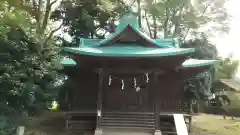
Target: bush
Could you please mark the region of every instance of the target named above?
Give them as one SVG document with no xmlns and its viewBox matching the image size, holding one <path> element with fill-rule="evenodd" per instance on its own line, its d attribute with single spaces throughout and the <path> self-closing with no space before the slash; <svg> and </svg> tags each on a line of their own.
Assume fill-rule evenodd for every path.
<svg viewBox="0 0 240 135">
<path fill-rule="evenodd" d="M 9 117 L 4 116 L 0 116 L 0 135 L 13 135 L 16 129 L 16 125 L 12 123 L 9 119 Z"/>
</svg>

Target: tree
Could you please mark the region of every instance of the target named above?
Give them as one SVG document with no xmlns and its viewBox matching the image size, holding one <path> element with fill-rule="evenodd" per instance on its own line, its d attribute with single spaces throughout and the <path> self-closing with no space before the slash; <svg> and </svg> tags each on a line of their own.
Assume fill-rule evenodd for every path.
<svg viewBox="0 0 240 135">
<path fill-rule="evenodd" d="M 192 47 L 196 49 L 195 53 L 193 53 L 192 58 L 205 59 L 215 59 L 219 60 L 219 64 L 215 65 L 216 70 L 211 70 L 198 74 L 195 78 L 195 76 L 192 77 L 186 81 L 185 89 L 186 93 L 185 93 L 188 100 L 210 100 L 216 102 L 217 106 L 220 108 L 225 105 L 226 105 L 230 104 L 230 100 L 228 96 L 226 95 L 215 95 L 215 99 L 212 99 L 211 94 L 219 92 L 218 87 L 217 89 L 215 85 L 218 80 L 222 78 L 232 78 L 235 74 L 237 70 L 238 66 L 238 61 L 231 60 L 231 57 L 223 59 L 218 57 L 218 55 L 216 47 L 207 40 L 206 36 L 202 35 L 202 38 L 199 38 L 194 40 L 190 40 L 184 43 L 182 46 L 187 48 Z M 211 97 L 210 99 L 208 98 Z"/>
<path fill-rule="evenodd" d="M 183 43 L 181 47 L 186 48 L 194 48 L 195 50 L 195 51 L 192 55 L 191 57 L 197 59 L 210 59 L 208 60 L 217 59 L 218 57 L 218 52 L 216 46 L 211 43 L 208 39 L 206 35 L 202 34 L 203 35 L 199 38 L 189 40 Z"/>
<path fill-rule="evenodd" d="M 154 38 L 159 37 L 181 37 L 183 40 L 190 35 L 195 35 L 200 33 L 198 32 L 205 32 L 205 34 L 213 34 L 213 32 L 227 32 L 229 28 L 229 16 L 226 11 L 224 7 L 226 0 L 215 1 L 213 0 L 197 0 L 193 3 L 189 0 L 160 0 L 162 1 L 156 0 L 145 0 L 144 3 L 143 9 L 145 13 L 144 17 L 147 18 L 148 30 L 152 34 Z M 203 31 L 198 28 L 206 27 L 206 26 L 210 27 L 212 31 Z M 148 18 L 152 17 L 152 19 Z"/>
<path fill-rule="evenodd" d="M 63 30 L 66 32 L 74 39 L 76 39 L 80 36 L 94 38 L 100 38 L 104 37 L 107 32 L 111 29 L 110 31 L 111 31 L 115 28 L 114 24 L 117 17 L 128 8 L 125 4 L 125 3 L 120 0 L 82 0 L 83 1 L 73 0 L 74 1 L 63 0 L 60 7 L 53 13 L 52 17 L 56 20 L 61 20 L 63 23 L 65 29 Z"/>
<path fill-rule="evenodd" d="M 215 0 L 196 0 L 192 4 L 190 0 L 133 0 L 129 1 L 121 0 L 108 0 L 103 2 L 103 0 L 97 1 L 95 0 L 90 2 L 85 0 L 83 0 L 80 2 L 76 0 L 71 1 L 64 0 L 61 4 L 60 8 L 56 10 L 53 16 L 56 20 L 63 20 L 65 26 L 67 26 L 65 32 L 67 32 L 74 38 L 77 36 L 82 36 L 94 38 L 97 37 L 104 37 L 107 31 L 107 26 L 111 25 L 112 26 L 119 17 L 125 12 L 130 9 L 133 10 L 137 7 L 140 20 L 139 19 L 139 24 L 144 28 L 145 25 L 147 25 L 148 33 L 153 38 L 165 37 L 163 38 L 172 37 L 180 37 L 184 41 L 187 37 L 194 36 L 200 36 L 203 32 L 208 35 L 213 35 L 216 33 L 223 33 L 228 32 L 229 28 L 229 16 L 226 9 L 225 10 L 224 5 L 227 0 L 213 1 Z M 147 23 L 140 23 L 144 21 Z M 100 35 L 97 33 L 101 33 Z"/>
<path fill-rule="evenodd" d="M 198 74 L 198 75 L 190 77 L 190 78 L 186 80 L 184 89 L 185 91 L 185 95 L 186 101 L 190 102 L 189 104 L 191 105 L 192 100 L 200 101 L 201 100 L 207 101 L 211 100 L 210 96 L 211 97 L 213 93 L 212 84 L 214 77 L 215 70 L 212 67 L 211 69 Z M 197 59 L 217 59 L 217 55 L 218 53 L 216 47 L 208 41 L 207 37 L 203 34 L 201 38 L 193 39 L 195 40 L 190 40 L 186 42 L 182 45 L 182 47 L 187 48 L 195 48 L 195 52 L 193 53 L 191 57 Z"/>
<path fill-rule="evenodd" d="M 232 79 L 237 72 L 239 64 L 239 61 L 237 60 L 232 60 L 231 56 L 227 58 L 220 58 L 220 62 L 217 69 L 217 73 L 216 71 L 217 76 L 216 81 L 219 81 L 217 80 L 225 78 L 229 79 Z"/>
<path fill-rule="evenodd" d="M 187 84 L 189 84 L 191 86 L 189 90 L 185 90 L 188 92 L 192 93 L 191 96 L 189 95 L 190 100 L 208 100 L 208 96 L 209 98 L 212 94 L 211 89 L 212 82 L 214 78 L 213 79 L 213 75 L 215 71 L 212 69 L 213 70 L 206 71 L 197 75 L 198 76 L 191 77 L 188 81 L 187 79 Z M 215 45 L 214 45 L 210 43 L 205 35 L 201 35 L 203 36 L 200 38 L 190 40 L 186 42 L 182 45 L 182 47 L 187 48 L 195 48 L 195 52 L 193 53 L 191 57 L 197 59 L 208 59 L 212 60 L 213 59 L 217 59 L 218 53 Z"/>
<path fill-rule="evenodd" d="M 237 104 L 238 100 L 237 101 L 235 97 L 234 99 L 234 95 L 228 92 L 225 92 L 225 87 L 221 84 L 220 79 L 233 79 L 237 71 L 239 65 L 239 61 L 237 60 L 232 60 L 231 54 L 229 57 L 225 58 L 219 58 L 219 63 L 216 67 L 216 72 L 215 79 L 213 83 L 213 87 L 215 91 L 215 92 L 222 93 L 224 94 L 218 95 L 216 96 L 216 100 L 218 104 L 217 104 L 219 108 L 223 108 L 224 111 L 227 112 L 229 111 L 228 107 L 225 105 L 230 105 L 230 106 L 235 105 Z M 225 115 L 224 118 L 225 120 Z M 231 105 L 230 104 L 231 102 Z"/>
<path fill-rule="evenodd" d="M 0 117 L 9 119 L 13 118 L 23 118 L 24 115 L 28 115 L 35 114 L 40 109 L 45 109 L 48 103 L 54 99 L 57 92 L 56 89 L 55 80 L 57 76 L 57 71 L 61 68 L 60 61 L 60 52 L 61 50 L 60 45 L 56 44 L 55 38 L 52 37 L 46 33 L 50 27 L 42 25 L 40 29 L 37 21 L 36 20 L 36 16 L 33 15 L 32 10 L 28 10 L 28 5 L 22 1 L 10 1 L 2 0 L 0 3 L 1 14 L 0 19 L 0 53 L 1 57 L 0 66 Z M 0 135 L 6 135 L 3 133 L 0 129 Z M 16 122 L 19 120 L 14 120 L 9 123 L 15 124 L 11 122 Z M 43 24 L 44 20 L 40 22 Z M 55 31 L 53 28 L 51 31 Z"/>
<path fill-rule="evenodd" d="M 18 11 L 20 11 L 26 15 L 27 15 L 29 20 L 28 21 L 24 19 L 23 17 L 21 21 L 25 21 L 28 25 L 25 26 L 29 26 L 30 21 L 32 25 L 32 27 L 34 27 L 35 32 L 27 33 L 25 34 L 30 34 L 27 36 L 31 36 L 29 35 L 32 34 L 39 39 L 39 43 L 43 49 L 45 44 L 46 45 L 52 37 L 55 32 L 61 29 L 62 25 L 62 24 L 55 26 L 54 25 L 52 21 L 51 22 L 50 17 L 52 14 L 53 7 L 57 2 L 57 0 L 33 0 L 31 1 L 29 0 L 1 0 L 6 3 L 6 1 L 7 1 L 8 5 L 9 11 L 14 12 L 15 12 L 16 15 Z M 28 31 L 29 30 L 28 27 L 21 27 L 24 31 Z M 17 23 L 14 25 L 18 25 L 18 22 L 13 22 L 11 23 Z M 20 15 L 17 16 L 21 16 L 21 13 Z"/>
</svg>

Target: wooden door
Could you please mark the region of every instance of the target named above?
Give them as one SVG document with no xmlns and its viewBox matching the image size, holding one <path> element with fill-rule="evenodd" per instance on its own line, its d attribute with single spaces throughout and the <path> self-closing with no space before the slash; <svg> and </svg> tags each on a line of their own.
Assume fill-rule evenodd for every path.
<svg viewBox="0 0 240 135">
<path fill-rule="evenodd" d="M 148 86 L 146 86 L 138 91 L 136 91 L 136 89 L 132 87 L 131 82 L 125 82 L 125 88 L 123 89 L 119 86 L 116 85 L 112 87 L 109 87 L 108 83 L 105 81 L 103 97 L 103 109 L 107 111 L 111 111 L 130 112 L 146 112 L 151 110 L 151 104 L 148 97 L 149 92 L 148 91 Z"/>
</svg>

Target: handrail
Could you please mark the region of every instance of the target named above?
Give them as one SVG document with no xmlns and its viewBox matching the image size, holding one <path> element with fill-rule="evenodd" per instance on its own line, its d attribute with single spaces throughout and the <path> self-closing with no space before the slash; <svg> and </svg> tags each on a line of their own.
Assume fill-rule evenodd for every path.
<svg viewBox="0 0 240 135">
<path fill-rule="evenodd" d="M 188 132 L 186 124 L 184 118 L 183 114 L 173 114 L 174 118 L 174 120 L 177 132 L 177 135 L 188 135 Z"/>
</svg>

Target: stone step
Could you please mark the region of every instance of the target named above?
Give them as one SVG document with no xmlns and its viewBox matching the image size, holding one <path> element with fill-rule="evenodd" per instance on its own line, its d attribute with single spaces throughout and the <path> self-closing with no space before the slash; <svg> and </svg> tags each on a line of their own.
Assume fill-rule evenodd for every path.
<svg viewBox="0 0 240 135">
<path fill-rule="evenodd" d="M 137 129 L 139 130 L 127 129 L 103 129 L 103 135 L 153 135 L 153 132 L 149 131 L 141 130 Z"/>
</svg>

